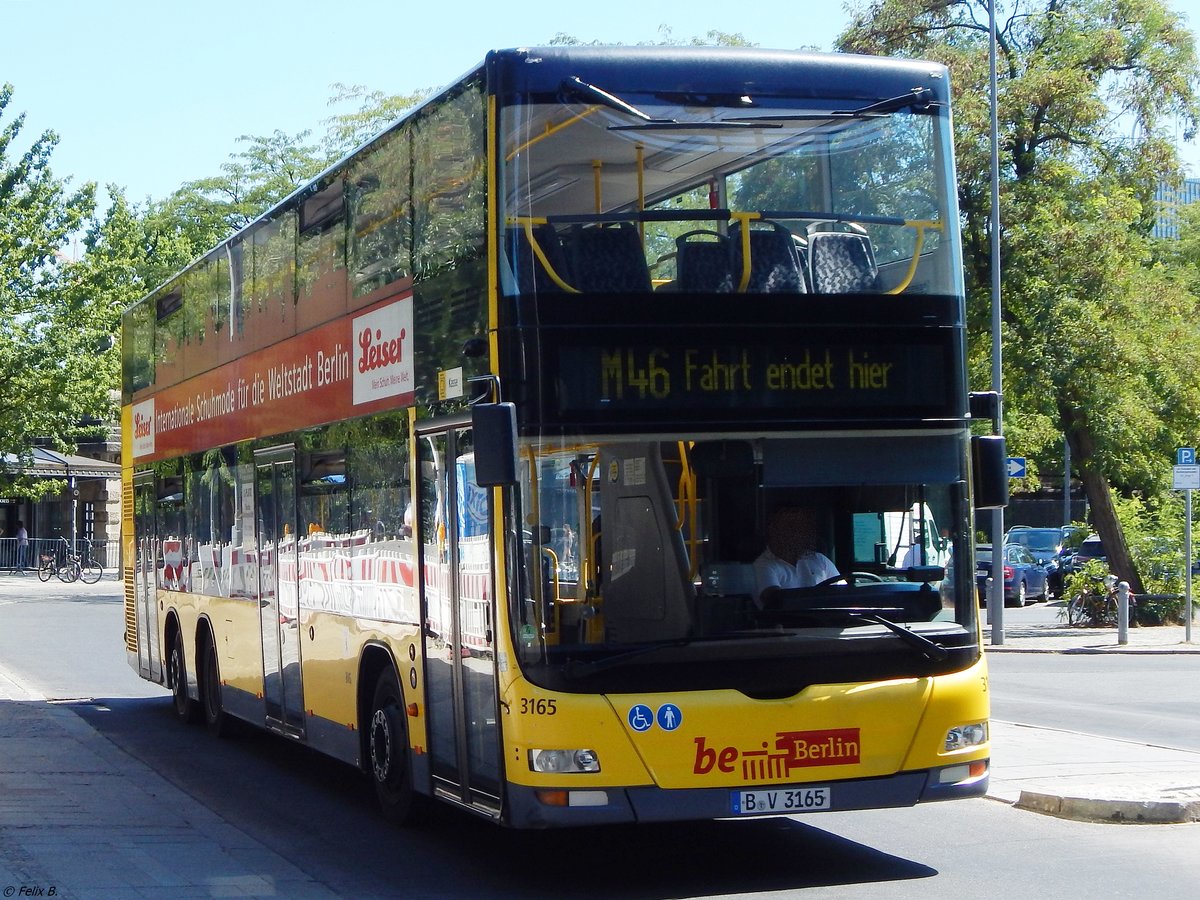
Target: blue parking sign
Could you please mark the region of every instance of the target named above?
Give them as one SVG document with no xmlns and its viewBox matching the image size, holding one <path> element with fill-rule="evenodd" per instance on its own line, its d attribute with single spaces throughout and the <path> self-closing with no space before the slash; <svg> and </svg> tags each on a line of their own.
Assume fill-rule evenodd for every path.
<svg viewBox="0 0 1200 900">
<path fill-rule="evenodd" d="M 1176 465 L 1196 465 L 1196 450 L 1192 447 L 1181 447 L 1176 449 Z"/>
</svg>

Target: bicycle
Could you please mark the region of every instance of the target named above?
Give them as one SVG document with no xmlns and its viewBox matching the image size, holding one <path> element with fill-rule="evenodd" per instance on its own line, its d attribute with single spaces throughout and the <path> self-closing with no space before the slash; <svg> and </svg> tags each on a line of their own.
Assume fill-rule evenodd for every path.
<svg viewBox="0 0 1200 900">
<path fill-rule="evenodd" d="M 1067 625 L 1072 626 L 1094 625 L 1099 626 L 1115 624 L 1116 616 L 1115 604 L 1111 593 L 1102 593 L 1088 590 L 1079 592 L 1070 599 L 1067 608 Z"/>
<path fill-rule="evenodd" d="M 1118 583 L 1115 576 L 1109 575 L 1102 582 L 1093 583 L 1090 587 L 1075 594 L 1067 604 L 1066 611 L 1068 626 L 1105 626 L 1114 627 L 1118 625 Z M 1129 622 L 1134 623 L 1136 619 L 1136 597 L 1130 592 L 1129 597 Z"/>
<path fill-rule="evenodd" d="M 79 554 L 73 557 L 79 567 L 79 579 L 87 584 L 95 584 L 104 576 L 104 566 L 94 558 L 92 544 L 89 542 L 84 545 L 84 550 Z"/>
<path fill-rule="evenodd" d="M 71 583 L 80 580 L 90 585 L 98 582 L 103 575 L 104 570 L 102 565 L 93 558 L 89 544 L 83 554 L 73 553 L 64 537 L 60 547 L 54 552 L 41 554 L 39 558 L 38 576 L 41 581 L 46 582 L 56 575 L 63 583 Z"/>
<path fill-rule="evenodd" d="M 54 553 L 44 553 L 39 555 L 37 570 L 37 574 L 40 581 L 45 582 L 49 581 L 56 573 L 57 568 L 56 561 L 56 557 Z"/>
<path fill-rule="evenodd" d="M 77 558 L 64 551 L 56 551 L 54 552 L 41 554 L 39 558 L 38 573 L 39 580 L 46 582 L 56 575 L 63 583 L 70 583 L 80 578 L 81 570 Z"/>
</svg>

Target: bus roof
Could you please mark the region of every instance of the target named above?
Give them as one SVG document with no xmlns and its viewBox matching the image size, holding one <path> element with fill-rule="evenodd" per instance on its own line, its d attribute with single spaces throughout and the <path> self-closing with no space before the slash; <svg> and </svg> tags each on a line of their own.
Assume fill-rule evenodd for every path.
<svg viewBox="0 0 1200 900">
<path fill-rule="evenodd" d="M 774 50 L 747 47 L 557 46 L 492 51 L 485 60 L 485 67 L 502 72 L 515 89 L 531 92 L 557 92 L 565 78 L 576 77 L 629 90 L 661 90 L 664 83 L 676 86 L 679 94 L 728 94 L 732 85 L 745 92 L 871 100 L 886 99 L 926 86 L 934 92 L 934 101 L 948 101 L 947 67 L 937 63 L 861 55 Z"/>
</svg>

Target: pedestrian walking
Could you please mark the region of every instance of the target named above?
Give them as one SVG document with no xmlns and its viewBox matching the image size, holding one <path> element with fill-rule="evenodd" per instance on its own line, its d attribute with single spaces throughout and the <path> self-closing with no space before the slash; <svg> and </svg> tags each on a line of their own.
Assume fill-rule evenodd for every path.
<svg viewBox="0 0 1200 900">
<path fill-rule="evenodd" d="M 17 568 L 21 570 L 25 570 L 27 561 L 29 542 L 28 533 L 23 522 L 24 521 L 18 520 L 16 533 L 17 543 Z"/>
</svg>

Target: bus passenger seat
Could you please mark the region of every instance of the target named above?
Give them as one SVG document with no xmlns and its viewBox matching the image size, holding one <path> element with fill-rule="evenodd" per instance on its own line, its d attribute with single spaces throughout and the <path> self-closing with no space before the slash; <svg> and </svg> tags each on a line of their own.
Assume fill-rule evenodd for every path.
<svg viewBox="0 0 1200 900">
<path fill-rule="evenodd" d="M 608 225 L 573 226 L 565 241 L 570 266 L 578 289 L 586 293 L 651 292 L 651 280 L 639 232 L 632 223 L 622 222 Z"/>
<path fill-rule="evenodd" d="M 734 287 L 732 257 L 728 238 L 717 232 L 705 230 L 693 230 L 676 238 L 677 290 L 704 293 L 730 293 Z"/>
<path fill-rule="evenodd" d="M 508 228 L 506 242 L 520 293 L 549 292 L 559 292 L 563 290 L 555 281 L 537 256 L 523 227 Z M 546 259 L 562 281 L 571 284 L 570 272 L 565 254 L 555 228 L 551 225 L 544 223 L 532 227 L 533 236 Z"/>
<path fill-rule="evenodd" d="M 873 292 L 878 290 L 878 271 L 868 236 L 850 232 L 817 232 L 809 236 L 809 253 L 813 288 L 814 292 L 830 294 Z"/>
<path fill-rule="evenodd" d="M 751 227 L 749 234 L 751 276 L 745 290 L 749 293 L 805 293 L 807 288 L 794 238 L 791 232 L 781 224 L 760 219 L 759 224 L 770 226 L 766 228 Z M 740 227 L 731 234 L 731 244 L 735 282 L 739 282 L 744 268 Z"/>
</svg>

